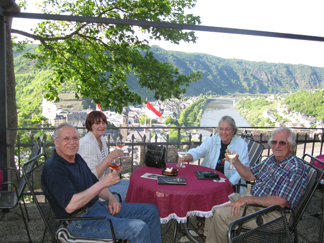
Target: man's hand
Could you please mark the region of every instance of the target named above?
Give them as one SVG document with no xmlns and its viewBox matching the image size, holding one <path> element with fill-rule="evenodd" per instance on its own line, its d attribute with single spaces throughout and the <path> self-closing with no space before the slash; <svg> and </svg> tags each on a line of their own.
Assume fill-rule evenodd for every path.
<svg viewBox="0 0 324 243">
<path fill-rule="evenodd" d="M 112 172 L 108 174 L 102 178 L 102 180 L 106 187 L 108 187 L 118 183 L 120 179 L 118 173 L 114 172 Z"/>
<path fill-rule="evenodd" d="M 233 165 L 235 165 L 235 164 L 239 159 L 238 160 L 239 156 L 237 153 L 236 156 L 232 159 Z M 228 151 L 230 150 L 226 149 L 225 154 L 225 160 L 230 161 L 231 161 L 231 160 L 228 156 L 227 151 Z"/>
<path fill-rule="evenodd" d="M 252 197 L 247 196 L 245 197 L 244 197 L 240 199 L 239 200 L 229 204 L 228 204 L 224 206 L 228 207 L 232 206 L 231 214 L 236 217 L 240 216 L 240 211 L 241 207 L 246 205 L 248 204 L 248 200 Z"/>
<path fill-rule="evenodd" d="M 120 212 L 121 208 L 121 204 L 118 201 L 115 196 L 111 196 L 109 199 L 108 206 L 108 210 L 110 211 L 111 215 L 114 215 Z"/>
</svg>

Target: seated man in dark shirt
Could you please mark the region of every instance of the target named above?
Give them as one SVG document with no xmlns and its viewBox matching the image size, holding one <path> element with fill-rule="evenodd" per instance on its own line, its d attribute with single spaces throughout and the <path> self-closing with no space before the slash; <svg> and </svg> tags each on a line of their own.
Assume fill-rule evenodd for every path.
<svg viewBox="0 0 324 243">
<path fill-rule="evenodd" d="M 161 242 L 161 232 L 160 219 L 158 209 L 155 205 L 149 204 L 120 203 L 107 188 L 119 182 L 119 178 L 118 173 L 114 172 L 108 174 L 99 181 L 89 168 L 86 163 L 77 152 L 79 147 L 79 138 L 77 130 L 69 124 L 63 123 L 58 126 L 54 133 L 55 137 L 54 140 L 56 148 L 52 157 L 46 163 L 43 170 L 42 179 L 42 186 L 45 194 L 57 218 L 70 217 L 80 217 L 105 216 L 111 219 L 117 239 L 127 240 L 130 242 Z M 112 238 L 109 222 L 106 220 L 85 220 L 81 221 L 65 222 L 67 228 L 72 235 L 77 237 L 98 238 Z"/>
<path fill-rule="evenodd" d="M 240 194 L 236 193 L 230 199 L 232 203 L 225 205 L 227 206 L 217 208 L 214 213 L 213 217 L 206 220 L 205 235 L 207 236 L 206 243 L 220 243 L 227 242 L 227 230 L 230 223 L 242 216 L 244 206 L 248 204 L 256 204 L 268 207 L 274 205 L 279 205 L 282 207 L 290 206 L 293 210 L 297 205 L 306 188 L 308 182 L 308 178 L 305 166 L 293 153 L 296 143 L 296 139 L 295 134 L 288 128 L 282 127 L 274 130 L 269 140 L 269 144 L 272 148 L 273 154 L 260 163 L 250 168 L 241 163 L 237 156 L 233 159 L 233 163 L 242 178 L 248 181 L 256 181 L 252 187 L 251 191 L 245 194 Z M 279 212 L 269 213 L 263 220 L 264 224 L 280 216 Z M 243 225 L 248 228 L 253 228 L 257 227 L 255 221 L 251 221 Z M 261 209 L 260 207 L 251 207 L 247 210 L 247 214 L 250 214 Z"/>
</svg>

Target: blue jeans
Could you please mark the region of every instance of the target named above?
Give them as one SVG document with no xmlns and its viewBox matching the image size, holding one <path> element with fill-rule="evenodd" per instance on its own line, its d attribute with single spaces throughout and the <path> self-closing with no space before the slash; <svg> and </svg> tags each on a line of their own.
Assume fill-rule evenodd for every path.
<svg viewBox="0 0 324 243">
<path fill-rule="evenodd" d="M 161 229 L 159 212 L 156 205 L 150 204 L 128 203 L 121 203 L 122 208 L 120 212 L 112 216 L 107 208 L 109 202 L 105 201 L 98 201 L 84 212 L 80 217 L 105 216 L 111 219 L 117 239 L 127 240 L 131 243 L 161 243 Z M 106 220 L 79 220 L 73 222 L 67 226 L 68 231 L 75 237 L 97 238 L 108 239 L 112 239 L 112 236 L 109 222 Z"/>
<path fill-rule="evenodd" d="M 125 202 L 126 197 L 128 188 L 129 186 L 130 180 L 128 179 L 121 179 L 118 183 L 109 187 L 108 187 L 111 192 L 115 192 L 120 194 L 123 203 L 124 202 Z M 115 195 L 118 200 L 119 200 L 118 196 Z"/>
</svg>

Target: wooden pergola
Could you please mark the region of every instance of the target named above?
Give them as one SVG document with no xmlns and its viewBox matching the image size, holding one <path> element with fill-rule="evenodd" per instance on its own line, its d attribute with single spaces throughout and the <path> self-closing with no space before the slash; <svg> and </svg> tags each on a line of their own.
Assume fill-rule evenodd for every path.
<svg viewBox="0 0 324 243">
<path fill-rule="evenodd" d="M 222 33 L 270 37 L 290 39 L 312 41 L 324 42 L 324 37 L 313 36 L 284 33 L 261 31 L 242 29 L 217 27 L 209 26 L 195 25 L 179 24 L 163 22 L 157 22 L 123 19 L 117 19 L 94 17 L 75 16 L 63 15 L 56 15 L 32 13 L 21 13 L 20 9 L 14 0 L 1 0 L 0 3 L 0 168 L 7 167 L 8 156 L 7 151 L 8 144 L 6 140 L 8 131 L 7 110 L 7 89 L 6 66 L 6 17 L 48 20 L 74 21 L 79 22 L 85 22 L 100 23 L 122 25 L 130 25 L 148 27 L 171 28 L 196 31 L 202 31 Z"/>
</svg>

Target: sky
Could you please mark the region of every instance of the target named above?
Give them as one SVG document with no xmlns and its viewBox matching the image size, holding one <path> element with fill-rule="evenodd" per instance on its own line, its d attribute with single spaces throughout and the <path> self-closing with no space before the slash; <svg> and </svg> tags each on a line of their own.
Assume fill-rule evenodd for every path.
<svg viewBox="0 0 324 243">
<path fill-rule="evenodd" d="M 324 37 L 324 16 L 323 12 L 324 0 L 262 0 L 198 0 L 194 9 L 186 11 L 192 13 L 201 17 L 201 25 L 208 26 L 268 31 L 295 34 L 308 35 Z M 224 58 L 242 59 L 252 61 L 262 61 L 274 63 L 302 64 L 319 67 L 324 67 L 324 42 L 306 41 L 277 38 L 250 36 L 197 31 L 198 41 L 194 44 L 190 44 L 182 42 L 178 45 L 163 41 L 151 41 L 150 44 L 154 45 L 158 45 L 164 49 L 177 51 L 199 53 L 204 53 Z M 24 30 L 28 30 L 35 25 L 36 21 L 14 18 L 12 28 Z M 30 6 L 23 12 L 36 12 L 33 3 L 37 0 L 28 0 Z"/>
</svg>

